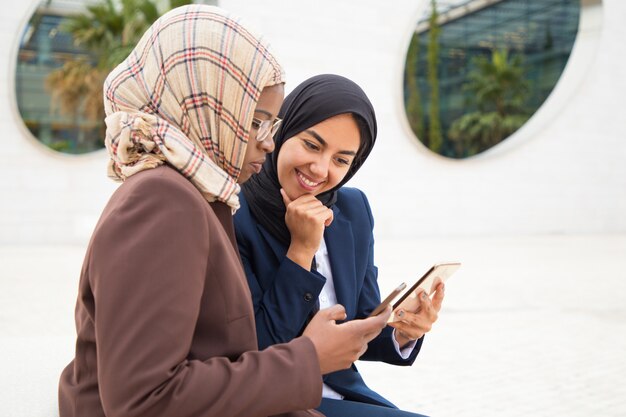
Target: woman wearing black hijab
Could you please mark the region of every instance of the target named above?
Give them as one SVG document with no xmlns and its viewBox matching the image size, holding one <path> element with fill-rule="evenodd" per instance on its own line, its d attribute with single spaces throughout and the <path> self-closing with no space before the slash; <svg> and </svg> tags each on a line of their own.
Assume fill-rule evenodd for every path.
<svg viewBox="0 0 626 417">
<path fill-rule="evenodd" d="M 345 308 L 346 320 L 367 317 L 380 302 L 376 267 L 373 262 L 373 218 L 365 195 L 358 189 L 342 187 L 363 164 L 373 147 L 377 132 L 375 113 L 369 100 L 361 88 L 352 81 L 338 75 L 319 75 L 306 80 L 287 96 L 279 114 L 282 121 L 275 136 L 275 151 L 264 161 L 257 161 L 260 173 L 252 177 L 243 187 L 240 209 L 235 216 L 235 227 L 238 244 L 253 299 L 259 348 L 289 341 L 301 334 L 307 323 L 318 310 L 340 304 Z M 423 296 L 419 311 L 396 312 L 403 320 L 391 324 L 376 338 L 370 342 L 361 359 L 381 361 L 397 365 L 411 365 L 419 352 L 424 335 L 435 321 L 443 299 L 443 285 L 440 285 L 432 300 Z M 324 375 L 323 399 L 319 409 L 328 416 L 417 416 L 412 413 L 399 410 L 390 402 L 366 386 L 355 366 L 348 369 Z"/>
</svg>

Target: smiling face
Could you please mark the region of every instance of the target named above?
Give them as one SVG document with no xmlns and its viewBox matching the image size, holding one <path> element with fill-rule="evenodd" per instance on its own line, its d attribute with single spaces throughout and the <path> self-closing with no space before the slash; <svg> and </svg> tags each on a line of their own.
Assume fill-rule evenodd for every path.
<svg viewBox="0 0 626 417">
<path fill-rule="evenodd" d="M 260 142 L 256 140 L 258 131 L 253 122 L 242 166 L 237 182 L 241 184 L 248 180 L 254 174 L 260 172 L 266 155 L 274 150 L 274 142 L 272 136 L 268 135 L 264 140 Z M 264 88 L 260 96 L 255 110 L 254 117 L 261 121 L 269 120 L 274 122 L 284 98 L 284 84 L 279 84 L 273 86 Z"/>
<path fill-rule="evenodd" d="M 286 140 L 280 149 L 277 162 L 278 180 L 290 199 L 294 200 L 305 194 L 318 195 L 333 188 L 340 183 L 348 172 L 360 145 L 360 133 L 356 122 L 351 114 L 341 114 L 325 120 Z"/>
</svg>

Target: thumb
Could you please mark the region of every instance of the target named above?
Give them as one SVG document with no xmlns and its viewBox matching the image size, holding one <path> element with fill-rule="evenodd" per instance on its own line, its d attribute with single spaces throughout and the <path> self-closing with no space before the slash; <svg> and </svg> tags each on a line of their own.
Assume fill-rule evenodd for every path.
<svg viewBox="0 0 626 417">
<path fill-rule="evenodd" d="M 387 306 L 387 308 L 377 316 L 371 317 L 361 320 L 361 324 L 362 326 L 361 330 L 366 333 L 375 332 L 377 333 L 386 326 L 392 312 L 391 306 Z"/>
<path fill-rule="evenodd" d="M 343 326 L 349 326 L 354 335 L 361 337 L 364 340 L 368 342 L 375 338 L 387 324 L 387 320 L 390 313 L 389 307 L 387 310 L 379 315 L 362 319 L 350 321 L 341 325 Z"/>
<path fill-rule="evenodd" d="M 329 214 L 324 223 L 324 224 L 327 228 L 332 223 L 334 218 L 334 214 L 332 210 L 330 209 L 328 209 Z"/>
<path fill-rule="evenodd" d="M 384 327 L 390 318 L 393 310 L 391 306 L 389 305 L 383 312 L 376 316 L 380 321 L 380 323 L 383 323 L 381 327 Z"/>
<path fill-rule="evenodd" d="M 317 314 L 322 313 L 329 320 L 344 320 L 347 315 L 344 306 L 340 305 L 341 304 L 337 304 L 333 306 L 322 310 Z"/>
<path fill-rule="evenodd" d="M 282 187 L 280 190 L 281 196 L 282 194 L 283 201 L 285 205 L 286 208 L 292 201 L 286 193 Z"/>
</svg>

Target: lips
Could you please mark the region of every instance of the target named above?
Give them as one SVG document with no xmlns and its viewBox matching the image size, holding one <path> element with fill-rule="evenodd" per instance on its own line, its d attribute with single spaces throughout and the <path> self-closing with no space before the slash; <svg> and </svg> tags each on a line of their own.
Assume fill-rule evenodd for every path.
<svg viewBox="0 0 626 417">
<path fill-rule="evenodd" d="M 252 162 L 249 164 L 258 175 L 262 169 L 262 165 L 263 167 L 264 160 L 260 160 L 262 161 L 258 161 Z"/>
<path fill-rule="evenodd" d="M 296 177 L 300 186 L 306 190 L 311 191 L 315 189 L 321 185 L 324 181 L 320 181 L 318 182 L 314 181 L 307 176 L 303 174 L 303 173 L 296 169 L 295 171 L 296 173 Z"/>
</svg>

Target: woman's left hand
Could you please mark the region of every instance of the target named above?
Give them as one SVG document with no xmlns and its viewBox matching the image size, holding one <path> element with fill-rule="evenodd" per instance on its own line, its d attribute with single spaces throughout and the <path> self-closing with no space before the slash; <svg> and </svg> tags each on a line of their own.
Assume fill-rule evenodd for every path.
<svg viewBox="0 0 626 417">
<path fill-rule="evenodd" d="M 444 296 L 444 284 L 440 282 L 436 287 L 432 300 L 424 290 L 419 291 L 417 295 L 419 302 L 419 306 L 415 312 L 400 309 L 395 312 L 395 317 L 401 320 L 388 323 L 388 325 L 396 329 L 395 336 L 398 344 L 402 347 L 412 341 L 420 338 L 426 333 L 431 330 L 433 324 L 437 320 Z"/>
</svg>

